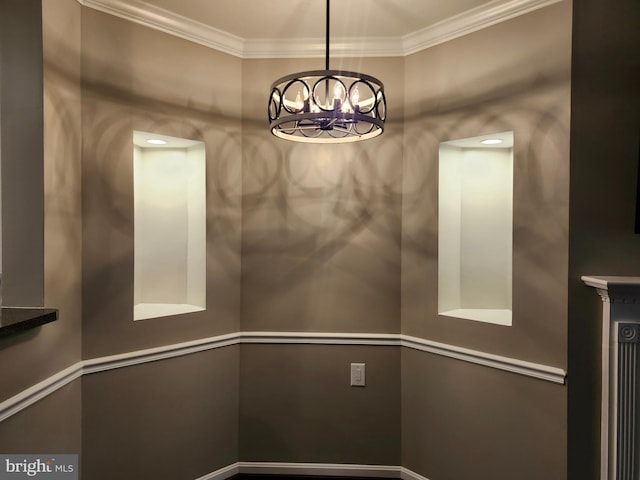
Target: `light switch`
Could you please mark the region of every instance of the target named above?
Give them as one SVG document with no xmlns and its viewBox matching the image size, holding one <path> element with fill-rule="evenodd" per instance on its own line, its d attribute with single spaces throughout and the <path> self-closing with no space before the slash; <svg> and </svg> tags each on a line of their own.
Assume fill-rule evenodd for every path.
<svg viewBox="0 0 640 480">
<path fill-rule="evenodd" d="M 351 381 L 350 386 L 365 386 L 365 363 L 351 363 Z"/>
</svg>

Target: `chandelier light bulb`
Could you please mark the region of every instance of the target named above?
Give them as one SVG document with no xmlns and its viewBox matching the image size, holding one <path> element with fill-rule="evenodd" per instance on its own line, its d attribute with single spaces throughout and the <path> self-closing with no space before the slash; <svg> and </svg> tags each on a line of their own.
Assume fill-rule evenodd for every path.
<svg viewBox="0 0 640 480">
<path fill-rule="evenodd" d="M 336 83 L 334 87 L 334 101 L 336 100 L 340 100 L 342 95 L 342 91 L 340 83 Z"/>
<path fill-rule="evenodd" d="M 351 102 L 354 108 L 358 105 L 359 99 L 359 93 L 358 86 L 356 86 L 352 94 Z"/>
<path fill-rule="evenodd" d="M 342 91 L 339 83 L 336 83 L 336 84 L 334 88 L 334 93 L 333 106 L 334 110 L 339 110 L 341 109 L 342 95 Z"/>
<path fill-rule="evenodd" d="M 296 103 L 296 107 L 298 111 L 302 110 L 304 106 L 304 104 L 301 97 L 300 91 L 298 91 L 295 102 Z"/>
</svg>

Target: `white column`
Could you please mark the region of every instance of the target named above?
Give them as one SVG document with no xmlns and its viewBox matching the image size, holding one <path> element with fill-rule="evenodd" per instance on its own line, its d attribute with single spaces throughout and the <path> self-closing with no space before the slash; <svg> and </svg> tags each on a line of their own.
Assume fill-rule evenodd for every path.
<svg viewBox="0 0 640 480">
<path fill-rule="evenodd" d="M 601 421 L 601 480 L 638 480 L 638 460 L 640 454 L 636 445 L 639 437 L 637 416 L 638 404 L 637 392 L 638 364 L 637 360 L 640 349 L 640 277 L 585 276 L 581 279 L 588 285 L 596 288 L 603 301 L 602 347 L 602 398 Z"/>
</svg>

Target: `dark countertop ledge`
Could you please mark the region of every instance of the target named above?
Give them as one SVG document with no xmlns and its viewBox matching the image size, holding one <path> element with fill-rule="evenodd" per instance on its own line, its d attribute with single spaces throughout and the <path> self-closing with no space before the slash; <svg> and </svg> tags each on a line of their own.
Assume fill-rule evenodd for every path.
<svg viewBox="0 0 640 480">
<path fill-rule="evenodd" d="M 49 323 L 58 319 L 58 310 L 47 308 L 37 308 L 39 307 L 30 308 L 0 307 L 0 338 L 4 337 Z"/>
</svg>

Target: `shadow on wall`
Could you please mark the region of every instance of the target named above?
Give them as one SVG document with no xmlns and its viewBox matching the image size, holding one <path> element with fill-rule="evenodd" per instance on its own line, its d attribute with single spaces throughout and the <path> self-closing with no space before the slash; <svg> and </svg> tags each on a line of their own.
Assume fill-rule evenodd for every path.
<svg viewBox="0 0 640 480">
<path fill-rule="evenodd" d="M 568 101 L 570 77 L 568 71 L 533 81 L 523 80 L 496 88 L 494 84 L 490 91 L 478 91 L 474 83 L 490 84 L 490 79 L 476 80 L 471 85 L 458 85 L 455 93 L 422 100 L 413 112 L 408 112 L 405 125 L 406 153 L 405 187 L 403 193 L 403 212 L 407 214 L 418 213 L 425 219 L 437 218 L 438 149 L 441 142 L 506 131 L 514 131 L 515 147 L 514 195 L 517 199 L 514 216 L 514 235 L 540 235 L 540 230 L 534 226 L 537 221 L 553 221 L 554 227 L 550 232 L 563 238 L 567 235 L 568 165 L 569 144 Z M 426 253 L 436 253 L 427 246 L 437 244 L 437 223 L 425 221 L 422 225 L 429 230 L 403 236 L 403 247 Z M 501 78 L 508 74 L 492 73 L 491 77 Z M 474 92 L 470 95 L 459 95 L 460 92 Z M 528 221 L 517 221 L 524 216 Z"/>
<path fill-rule="evenodd" d="M 84 164 L 90 164 L 91 188 L 101 203 L 109 205 L 107 221 L 117 231 L 128 231 L 133 222 L 132 195 L 131 183 L 112 181 L 122 178 L 128 170 L 132 171 L 132 133 L 137 125 L 144 123 L 146 130 L 160 134 L 179 131 L 185 138 L 207 140 L 207 165 L 209 178 L 207 196 L 215 201 L 217 215 L 212 215 L 208 224 L 211 233 L 231 229 L 238 230 L 238 225 L 224 216 L 225 208 L 238 208 L 241 202 L 239 195 L 240 171 L 240 159 L 236 156 L 240 151 L 238 118 L 227 115 L 212 106 L 210 110 L 204 110 L 190 104 L 182 105 L 136 94 L 106 82 L 91 82 L 83 79 L 82 85 L 84 118 L 85 122 L 81 140 L 75 127 L 73 109 L 77 105 L 69 105 L 65 89 L 48 89 L 46 97 L 56 115 L 55 123 L 47 124 L 56 143 L 54 147 L 61 157 L 69 155 L 75 143 L 82 140 Z M 52 205 L 68 218 L 76 205 L 67 203 L 60 205 L 60 191 L 51 189 L 48 193 L 47 204 Z M 76 81 L 59 65 L 44 63 L 47 74 L 59 83 Z M 62 163 L 58 162 L 53 173 L 57 180 L 56 185 L 60 189 L 77 186 L 65 181 L 65 177 L 74 174 Z M 91 216 L 93 207 L 83 204 L 84 214 Z M 96 159 L 100 160 L 97 167 L 93 168 Z"/>
<path fill-rule="evenodd" d="M 328 145 L 288 142 L 271 135 L 265 122 L 245 120 L 243 124 L 243 216 L 242 221 L 243 329 L 257 329 L 327 331 L 398 331 L 399 293 L 403 147 L 401 129 L 389 124 L 381 137 L 364 142 Z"/>
<path fill-rule="evenodd" d="M 284 142 L 265 133 L 257 131 L 245 139 L 245 156 L 248 164 L 244 174 L 243 208 L 245 232 L 244 247 L 254 255 L 284 254 L 320 265 L 335 258 L 343 249 L 352 244 L 374 249 L 374 240 L 399 247 L 402 145 L 400 136 L 386 135 L 381 139 L 355 145 L 311 145 Z M 306 274 L 303 268 L 285 272 L 289 281 L 294 282 Z M 380 253 L 382 261 L 394 264 L 398 260 Z"/>
<path fill-rule="evenodd" d="M 215 233 L 232 228 L 237 229 L 237 225 L 224 217 L 228 210 L 238 208 L 241 202 L 239 195 L 240 167 L 239 128 L 234 119 L 185 106 L 176 105 L 119 91 L 98 85 L 89 85 L 83 84 L 84 101 L 96 110 L 86 115 L 84 142 L 85 163 L 97 163 L 90 171 L 90 182 L 99 203 L 109 204 L 108 221 L 115 230 L 128 232 L 133 224 L 132 172 L 133 130 L 141 130 L 203 141 L 207 148 L 207 197 L 209 203 L 215 205 L 215 214 L 209 218 L 208 233 Z M 85 207 L 85 215 L 91 216 L 93 212 L 91 203 Z"/>
<path fill-rule="evenodd" d="M 422 88 L 417 82 L 404 94 L 415 99 L 415 104 L 408 101 L 405 128 L 405 153 L 403 186 L 402 269 L 403 331 L 437 340 L 558 366 L 566 365 L 566 333 L 569 197 L 570 64 L 568 56 L 565 62 L 557 61 L 550 66 L 532 59 L 532 65 L 523 65 L 520 58 L 511 59 L 513 64 L 502 65 L 478 75 L 475 71 L 464 70 L 468 75 L 443 86 L 456 69 L 450 65 L 440 78 Z M 437 286 L 438 282 L 438 206 L 439 146 L 441 142 L 495 133 L 514 131 L 513 223 L 512 288 L 514 326 L 510 329 L 498 328 L 461 320 L 441 320 L 438 314 Z M 425 64 L 411 64 L 412 69 L 429 69 L 431 65 L 425 52 Z"/>
<path fill-rule="evenodd" d="M 164 65 L 153 67 L 162 70 L 157 72 L 138 60 L 142 56 L 135 38 L 126 37 L 132 32 L 157 36 L 155 32 L 139 31 L 134 27 L 111 18 L 99 18 L 106 24 L 116 23 L 125 30 L 119 46 L 97 52 L 92 51 L 101 33 L 82 42 L 85 55 L 82 65 L 82 133 L 83 305 L 83 346 L 86 356 L 97 356 L 234 331 L 239 321 L 241 184 L 241 123 L 226 107 L 202 101 L 214 85 L 204 86 L 187 76 L 182 86 L 180 74 Z M 207 311 L 183 314 L 178 324 L 174 318 L 163 317 L 152 322 L 133 322 L 134 284 L 134 223 L 133 130 L 202 141 L 206 149 Z M 227 56 L 189 44 L 181 61 L 197 69 L 200 60 L 215 62 L 219 59 L 239 68 L 239 62 L 231 62 Z M 158 46 L 149 42 L 140 42 L 140 49 L 155 50 Z M 160 37 L 172 45 L 178 39 Z M 166 85 L 165 75 L 174 75 Z M 116 54 L 128 47 L 122 56 Z"/>
<path fill-rule="evenodd" d="M 568 130 L 563 116 L 569 116 L 562 102 L 556 106 L 558 85 L 567 96 L 568 71 L 521 80 L 512 64 L 502 76 L 499 71 L 460 82 L 443 95 L 431 97 L 422 91 L 415 102 L 407 102 L 407 115 L 394 124 L 392 116 L 383 137 L 359 144 L 328 146 L 292 144 L 273 138 L 267 131 L 267 122 L 247 121 L 214 99 L 207 103 L 201 79 L 190 78 L 185 92 L 167 92 L 174 79 L 171 72 L 160 72 L 169 80 L 145 78 L 142 65 L 134 65 L 98 52 L 83 65 L 83 186 L 83 212 L 85 236 L 91 246 L 108 243 L 111 247 L 95 256 L 91 275 L 119 283 L 130 274 L 133 255 L 133 204 L 130 154 L 132 130 L 151 131 L 204 141 L 208 151 L 208 232 L 210 261 L 220 264 L 226 276 L 237 280 L 242 256 L 242 281 L 275 296 L 292 291 L 325 303 L 350 294 L 353 307 L 375 296 L 399 305 L 400 246 L 432 261 L 437 256 L 437 152 L 440 141 L 511 129 L 516 135 L 515 209 L 514 238 L 515 251 L 531 260 L 528 266 L 546 276 L 548 270 L 535 260 L 549 256 L 557 262 L 567 235 L 566 162 Z M 350 312 L 366 314 L 372 309 L 363 305 Z M 117 276 L 112 264 L 123 266 Z M 237 248 L 242 230 L 242 252 Z M 230 87 L 219 78 L 223 91 Z M 495 86 L 495 78 L 500 78 L 500 89 Z"/>
<path fill-rule="evenodd" d="M 61 318 L 72 318 L 79 322 L 80 315 L 81 267 L 80 253 L 82 249 L 81 222 L 81 166 L 80 83 L 77 75 L 66 75 L 56 66 L 45 60 L 44 69 L 44 134 L 45 144 L 44 161 L 45 183 L 44 211 L 45 231 L 45 303 L 59 309 Z"/>
</svg>

